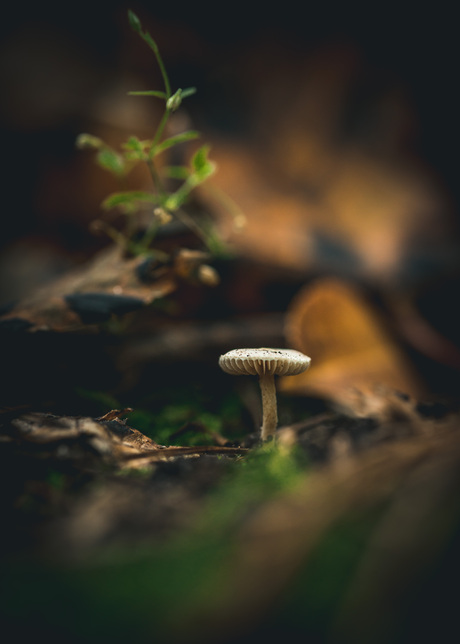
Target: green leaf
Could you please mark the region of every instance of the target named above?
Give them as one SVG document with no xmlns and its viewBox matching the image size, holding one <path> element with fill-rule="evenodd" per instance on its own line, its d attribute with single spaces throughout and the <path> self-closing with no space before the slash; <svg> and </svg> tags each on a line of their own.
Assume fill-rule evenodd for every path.
<svg viewBox="0 0 460 644">
<path fill-rule="evenodd" d="M 124 143 L 122 145 L 123 150 L 125 151 L 124 156 L 127 162 L 134 161 L 146 161 L 147 159 L 146 150 L 150 148 L 152 142 L 148 140 L 144 141 L 140 141 L 137 137 L 133 136 Z"/>
<path fill-rule="evenodd" d="M 155 147 L 151 156 L 154 156 L 173 146 L 198 138 L 200 137 L 200 133 L 196 131 L 190 130 L 173 136 L 166 139 Z"/>
<path fill-rule="evenodd" d="M 182 98 L 183 99 L 196 93 L 197 89 L 194 87 L 188 87 L 190 88 L 183 89 L 181 94 Z"/>
<path fill-rule="evenodd" d="M 81 133 L 83 134 L 79 134 L 76 140 L 76 147 L 79 149 L 99 149 L 106 144 L 98 137 L 85 133 Z"/>
<path fill-rule="evenodd" d="M 149 142 L 141 142 L 136 136 L 131 136 L 122 146 L 125 150 L 136 151 L 134 152 L 144 153 L 145 147 Z"/>
<path fill-rule="evenodd" d="M 209 145 L 205 145 L 200 147 L 194 155 L 192 159 L 192 166 L 195 171 L 200 172 L 206 165 L 207 161 L 207 157 L 209 150 Z"/>
<path fill-rule="evenodd" d="M 207 145 L 203 145 L 205 146 L 200 147 L 193 157 L 191 162 L 194 173 L 195 173 L 200 183 L 210 176 L 215 172 L 216 167 L 214 163 L 208 159 L 208 154 L 211 147 Z"/>
<path fill-rule="evenodd" d="M 169 178 L 182 180 L 186 180 L 190 175 L 190 169 L 185 166 L 167 166 L 163 168 L 163 173 Z"/>
<path fill-rule="evenodd" d="M 165 87 L 165 98 L 169 98 L 171 95 L 170 83 L 157 45 L 155 41 L 148 32 L 143 32 L 141 23 L 138 17 L 129 9 L 128 14 L 129 21 L 131 26 L 140 36 L 144 40 L 154 53 L 162 75 Z"/>
<path fill-rule="evenodd" d="M 140 33 L 142 28 L 141 23 L 139 19 L 135 13 L 130 10 L 128 10 L 128 15 L 129 23 L 131 27 L 136 33 Z"/>
<path fill-rule="evenodd" d="M 162 91 L 152 90 L 143 90 L 139 91 L 132 91 L 128 92 L 128 95 L 135 96 L 152 96 L 160 98 L 165 99 L 167 98 L 166 93 Z"/>
<path fill-rule="evenodd" d="M 207 157 L 209 150 L 209 146 L 204 145 L 196 152 L 192 159 L 192 170 L 184 182 L 175 193 L 167 197 L 164 206 L 169 210 L 173 212 L 177 210 L 186 200 L 193 189 L 203 182 L 215 172 L 216 167 L 214 163 L 210 161 Z"/>
<path fill-rule="evenodd" d="M 120 176 L 124 173 L 125 169 L 125 163 L 123 157 L 110 148 L 105 146 L 104 148 L 100 150 L 97 156 L 97 161 L 100 166 L 118 176 Z"/>
<path fill-rule="evenodd" d="M 109 210 L 119 206 L 131 205 L 140 202 L 158 203 L 158 197 L 152 193 L 141 191 L 127 191 L 125 192 L 121 192 L 113 193 L 104 200 L 101 205 L 105 210 Z"/>
<path fill-rule="evenodd" d="M 164 207 L 169 211 L 173 212 L 180 208 L 187 199 L 189 195 L 196 186 L 201 182 L 196 173 L 191 173 L 187 178 L 185 182 L 181 185 L 177 191 L 172 194 L 168 196 L 164 203 Z"/>
</svg>

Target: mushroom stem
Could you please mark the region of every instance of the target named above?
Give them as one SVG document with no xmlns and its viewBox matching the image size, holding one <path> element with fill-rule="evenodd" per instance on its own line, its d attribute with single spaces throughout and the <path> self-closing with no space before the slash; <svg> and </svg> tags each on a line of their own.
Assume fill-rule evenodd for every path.
<svg viewBox="0 0 460 644">
<path fill-rule="evenodd" d="M 277 425 L 278 420 L 277 413 L 276 388 L 275 389 L 274 374 L 264 374 L 259 377 L 259 381 L 262 397 L 263 419 L 261 430 L 261 438 L 263 442 L 274 435 Z"/>
</svg>

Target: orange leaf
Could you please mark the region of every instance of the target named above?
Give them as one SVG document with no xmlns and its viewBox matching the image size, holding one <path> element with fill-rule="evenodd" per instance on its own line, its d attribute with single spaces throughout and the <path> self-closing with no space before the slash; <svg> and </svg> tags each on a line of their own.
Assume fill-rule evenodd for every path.
<svg viewBox="0 0 460 644">
<path fill-rule="evenodd" d="M 395 340 L 385 326 L 377 312 L 356 287 L 336 279 L 321 279 L 301 291 L 292 303 L 286 322 L 286 335 L 288 344 L 312 357 L 312 366 L 310 370 L 294 378 L 281 378 L 280 389 L 285 392 L 310 394 L 328 398 L 339 404 L 355 411 L 362 395 L 371 399 L 379 388 L 399 391 L 418 398 L 423 395 L 423 386 Z"/>
</svg>

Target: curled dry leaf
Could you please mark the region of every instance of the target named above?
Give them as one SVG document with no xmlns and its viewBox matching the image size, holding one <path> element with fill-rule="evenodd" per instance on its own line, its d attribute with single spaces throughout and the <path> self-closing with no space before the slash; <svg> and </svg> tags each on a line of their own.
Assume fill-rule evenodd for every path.
<svg viewBox="0 0 460 644">
<path fill-rule="evenodd" d="M 96 420 L 103 421 L 115 420 L 120 418 L 124 415 L 133 411 L 133 409 L 131 408 L 124 408 L 126 409 L 118 410 L 112 410 L 108 412 L 102 416 L 96 419 Z"/>
<path fill-rule="evenodd" d="M 379 410 L 379 406 L 385 405 L 385 392 L 395 390 L 419 399 L 425 392 L 422 384 L 398 345 L 384 325 L 377 313 L 356 287 L 336 279 L 321 279 L 301 290 L 292 303 L 286 319 L 286 335 L 288 344 L 312 357 L 312 366 L 309 371 L 294 378 L 280 380 L 281 391 L 324 397 L 353 412 L 368 415 Z"/>
<path fill-rule="evenodd" d="M 202 454 L 221 454 L 234 455 L 246 453 L 247 449 L 216 446 L 177 446 L 167 447 L 160 445 L 137 430 L 130 427 L 119 417 L 122 412 L 114 410 L 100 418 L 55 416 L 51 414 L 30 412 L 13 418 L 5 417 L 0 428 L 2 441 L 15 443 L 23 449 L 37 446 L 62 458 L 81 461 L 94 459 L 108 462 L 116 467 L 128 466 L 132 468 L 143 467 L 152 463 L 169 459 L 179 456 L 198 456 Z"/>
</svg>

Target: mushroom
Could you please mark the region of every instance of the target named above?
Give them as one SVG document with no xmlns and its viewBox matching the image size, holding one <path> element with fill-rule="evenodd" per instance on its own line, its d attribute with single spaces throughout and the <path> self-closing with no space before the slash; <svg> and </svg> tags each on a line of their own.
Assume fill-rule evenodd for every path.
<svg viewBox="0 0 460 644">
<path fill-rule="evenodd" d="M 235 349 L 219 357 L 219 366 L 227 373 L 234 375 L 258 375 L 262 395 L 263 421 L 261 429 L 261 437 L 264 442 L 274 435 L 278 421 L 277 412 L 276 392 L 274 380 L 274 375 L 297 375 L 309 369 L 311 358 L 296 350 L 264 348 L 247 348 L 245 349 Z"/>
</svg>

